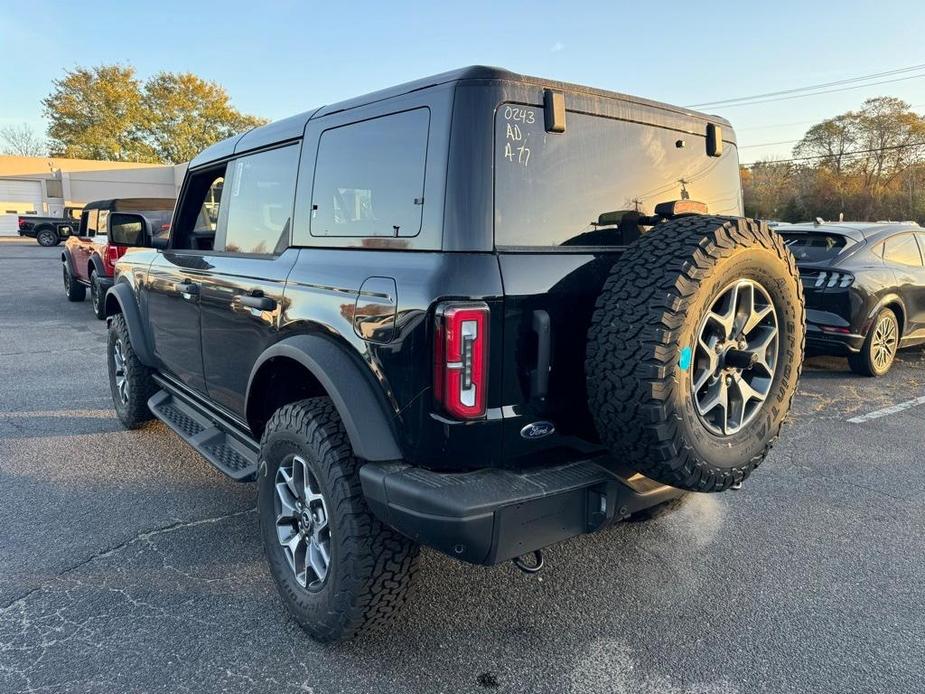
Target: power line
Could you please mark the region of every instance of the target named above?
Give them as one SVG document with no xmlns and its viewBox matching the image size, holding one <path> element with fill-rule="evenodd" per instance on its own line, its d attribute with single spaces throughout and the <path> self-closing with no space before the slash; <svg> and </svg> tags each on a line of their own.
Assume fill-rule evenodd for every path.
<svg viewBox="0 0 925 694">
<path fill-rule="evenodd" d="M 697 108 L 711 106 L 723 105 L 741 101 L 750 101 L 754 99 L 761 99 L 800 92 L 826 88 L 898 74 L 919 70 L 925 68 L 925 63 L 914 66 L 899 68 L 887 71 L 825 83 L 790 89 L 747 96 L 702 103 L 691 106 L 691 108 Z"/>
<path fill-rule="evenodd" d="M 725 105 L 723 109 L 745 106 L 768 103 L 783 101 L 816 96 L 833 93 L 847 91 L 884 84 L 887 84 L 925 77 L 925 73 L 887 80 L 883 80 L 869 83 L 814 92 L 805 94 L 798 94 L 789 96 L 758 100 Z"/>
<path fill-rule="evenodd" d="M 755 148 L 769 146 L 795 143 L 800 142 L 803 138 L 789 140 L 746 145 L 738 145 L 738 149 Z M 825 121 L 813 120 L 803 121 L 806 123 L 819 123 Z M 909 106 L 910 109 L 915 109 L 923 107 L 924 105 Z M 793 123 L 791 124 L 781 124 L 784 125 L 795 125 L 800 123 Z M 737 133 L 744 129 L 736 129 Z"/>
<path fill-rule="evenodd" d="M 738 127 L 734 128 L 736 133 L 740 133 L 744 131 L 787 127 L 812 123 L 819 123 L 827 119 L 821 119 L 817 118 L 800 121 L 784 123 L 768 124 L 756 126 Z M 911 109 L 916 109 L 925 108 L 925 104 L 919 104 L 908 107 Z"/>
<path fill-rule="evenodd" d="M 796 143 L 802 140 L 800 139 L 772 142 L 757 144 L 738 146 L 738 149 L 756 148 L 761 147 L 776 145 Z"/>
<path fill-rule="evenodd" d="M 836 153 L 832 154 L 816 155 L 777 160 L 762 162 L 754 162 L 743 164 L 740 166 L 751 167 L 761 164 L 775 164 L 829 158 L 837 156 L 846 156 L 901 149 L 912 147 L 925 146 L 925 141 L 909 143 L 898 145 Z"/>
</svg>

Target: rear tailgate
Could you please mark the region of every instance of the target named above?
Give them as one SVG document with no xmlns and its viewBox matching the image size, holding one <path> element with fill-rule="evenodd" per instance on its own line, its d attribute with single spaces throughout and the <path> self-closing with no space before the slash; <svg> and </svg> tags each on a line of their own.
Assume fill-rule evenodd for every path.
<svg viewBox="0 0 925 694">
<path fill-rule="evenodd" d="M 503 396 L 505 406 L 505 458 L 514 465 L 519 457 L 543 451 L 548 463 L 601 450 L 587 404 L 585 362 L 587 335 L 595 302 L 610 271 L 623 249 L 647 229 L 633 222 L 631 213 L 652 214 L 657 203 L 690 198 L 707 204 L 710 213 L 738 215 L 742 212 L 737 157 L 734 143 L 729 141 L 720 157 L 707 156 L 705 141 L 706 123 L 701 119 L 673 114 L 668 128 L 659 109 L 637 105 L 623 109 L 621 118 L 568 110 L 565 133 L 546 132 L 542 105 L 501 104 L 495 114 L 495 237 L 505 294 Z M 566 96 L 566 107 L 581 106 L 582 98 Z"/>
</svg>

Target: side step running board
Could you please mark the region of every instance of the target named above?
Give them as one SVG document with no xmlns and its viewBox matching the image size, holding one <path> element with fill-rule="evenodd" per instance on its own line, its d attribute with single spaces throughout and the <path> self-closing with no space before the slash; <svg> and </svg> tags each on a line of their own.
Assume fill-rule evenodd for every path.
<svg viewBox="0 0 925 694">
<path fill-rule="evenodd" d="M 202 411 L 165 390 L 161 390 L 149 399 L 148 406 L 152 413 L 182 438 L 219 470 L 236 481 L 248 481 L 255 479 L 259 460 L 259 452 L 254 441 L 246 441 L 234 435 L 220 423 Z"/>
</svg>

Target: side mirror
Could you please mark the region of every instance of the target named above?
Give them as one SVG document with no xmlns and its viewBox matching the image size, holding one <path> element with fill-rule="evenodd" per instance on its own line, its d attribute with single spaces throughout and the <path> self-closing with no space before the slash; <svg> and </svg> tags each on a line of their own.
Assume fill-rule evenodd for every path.
<svg viewBox="0 0 925 694">
<path fill-rule="evenodd" d="M 109 244 L 121 246 L 144 246 L 150 237 L 149 224 L 143 215 L 129 213 L 111 213 L 109 220 Z"/>
</svg>

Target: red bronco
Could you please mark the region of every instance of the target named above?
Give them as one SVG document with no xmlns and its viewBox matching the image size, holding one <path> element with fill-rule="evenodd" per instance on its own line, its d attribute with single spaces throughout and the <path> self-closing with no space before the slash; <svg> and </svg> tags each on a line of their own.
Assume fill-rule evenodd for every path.
<svg viewBox="0 0 925 694">
<path fill-rule="evenodd" d="M 64 290 L 69 301 L 79 302 L 85 299 L 87 287 L 90 288 L 92 306 L 95 314 L 101 320 L 105 318 L 104 296 L 113 282 L 114 263 L 132 246 L 159 247 L 166 243 L 175 201 L 171 198 L 123 198 L 91 202 L 83 208 L 78 233 L 68 237 L 62 252 Z"/>
</svg>

